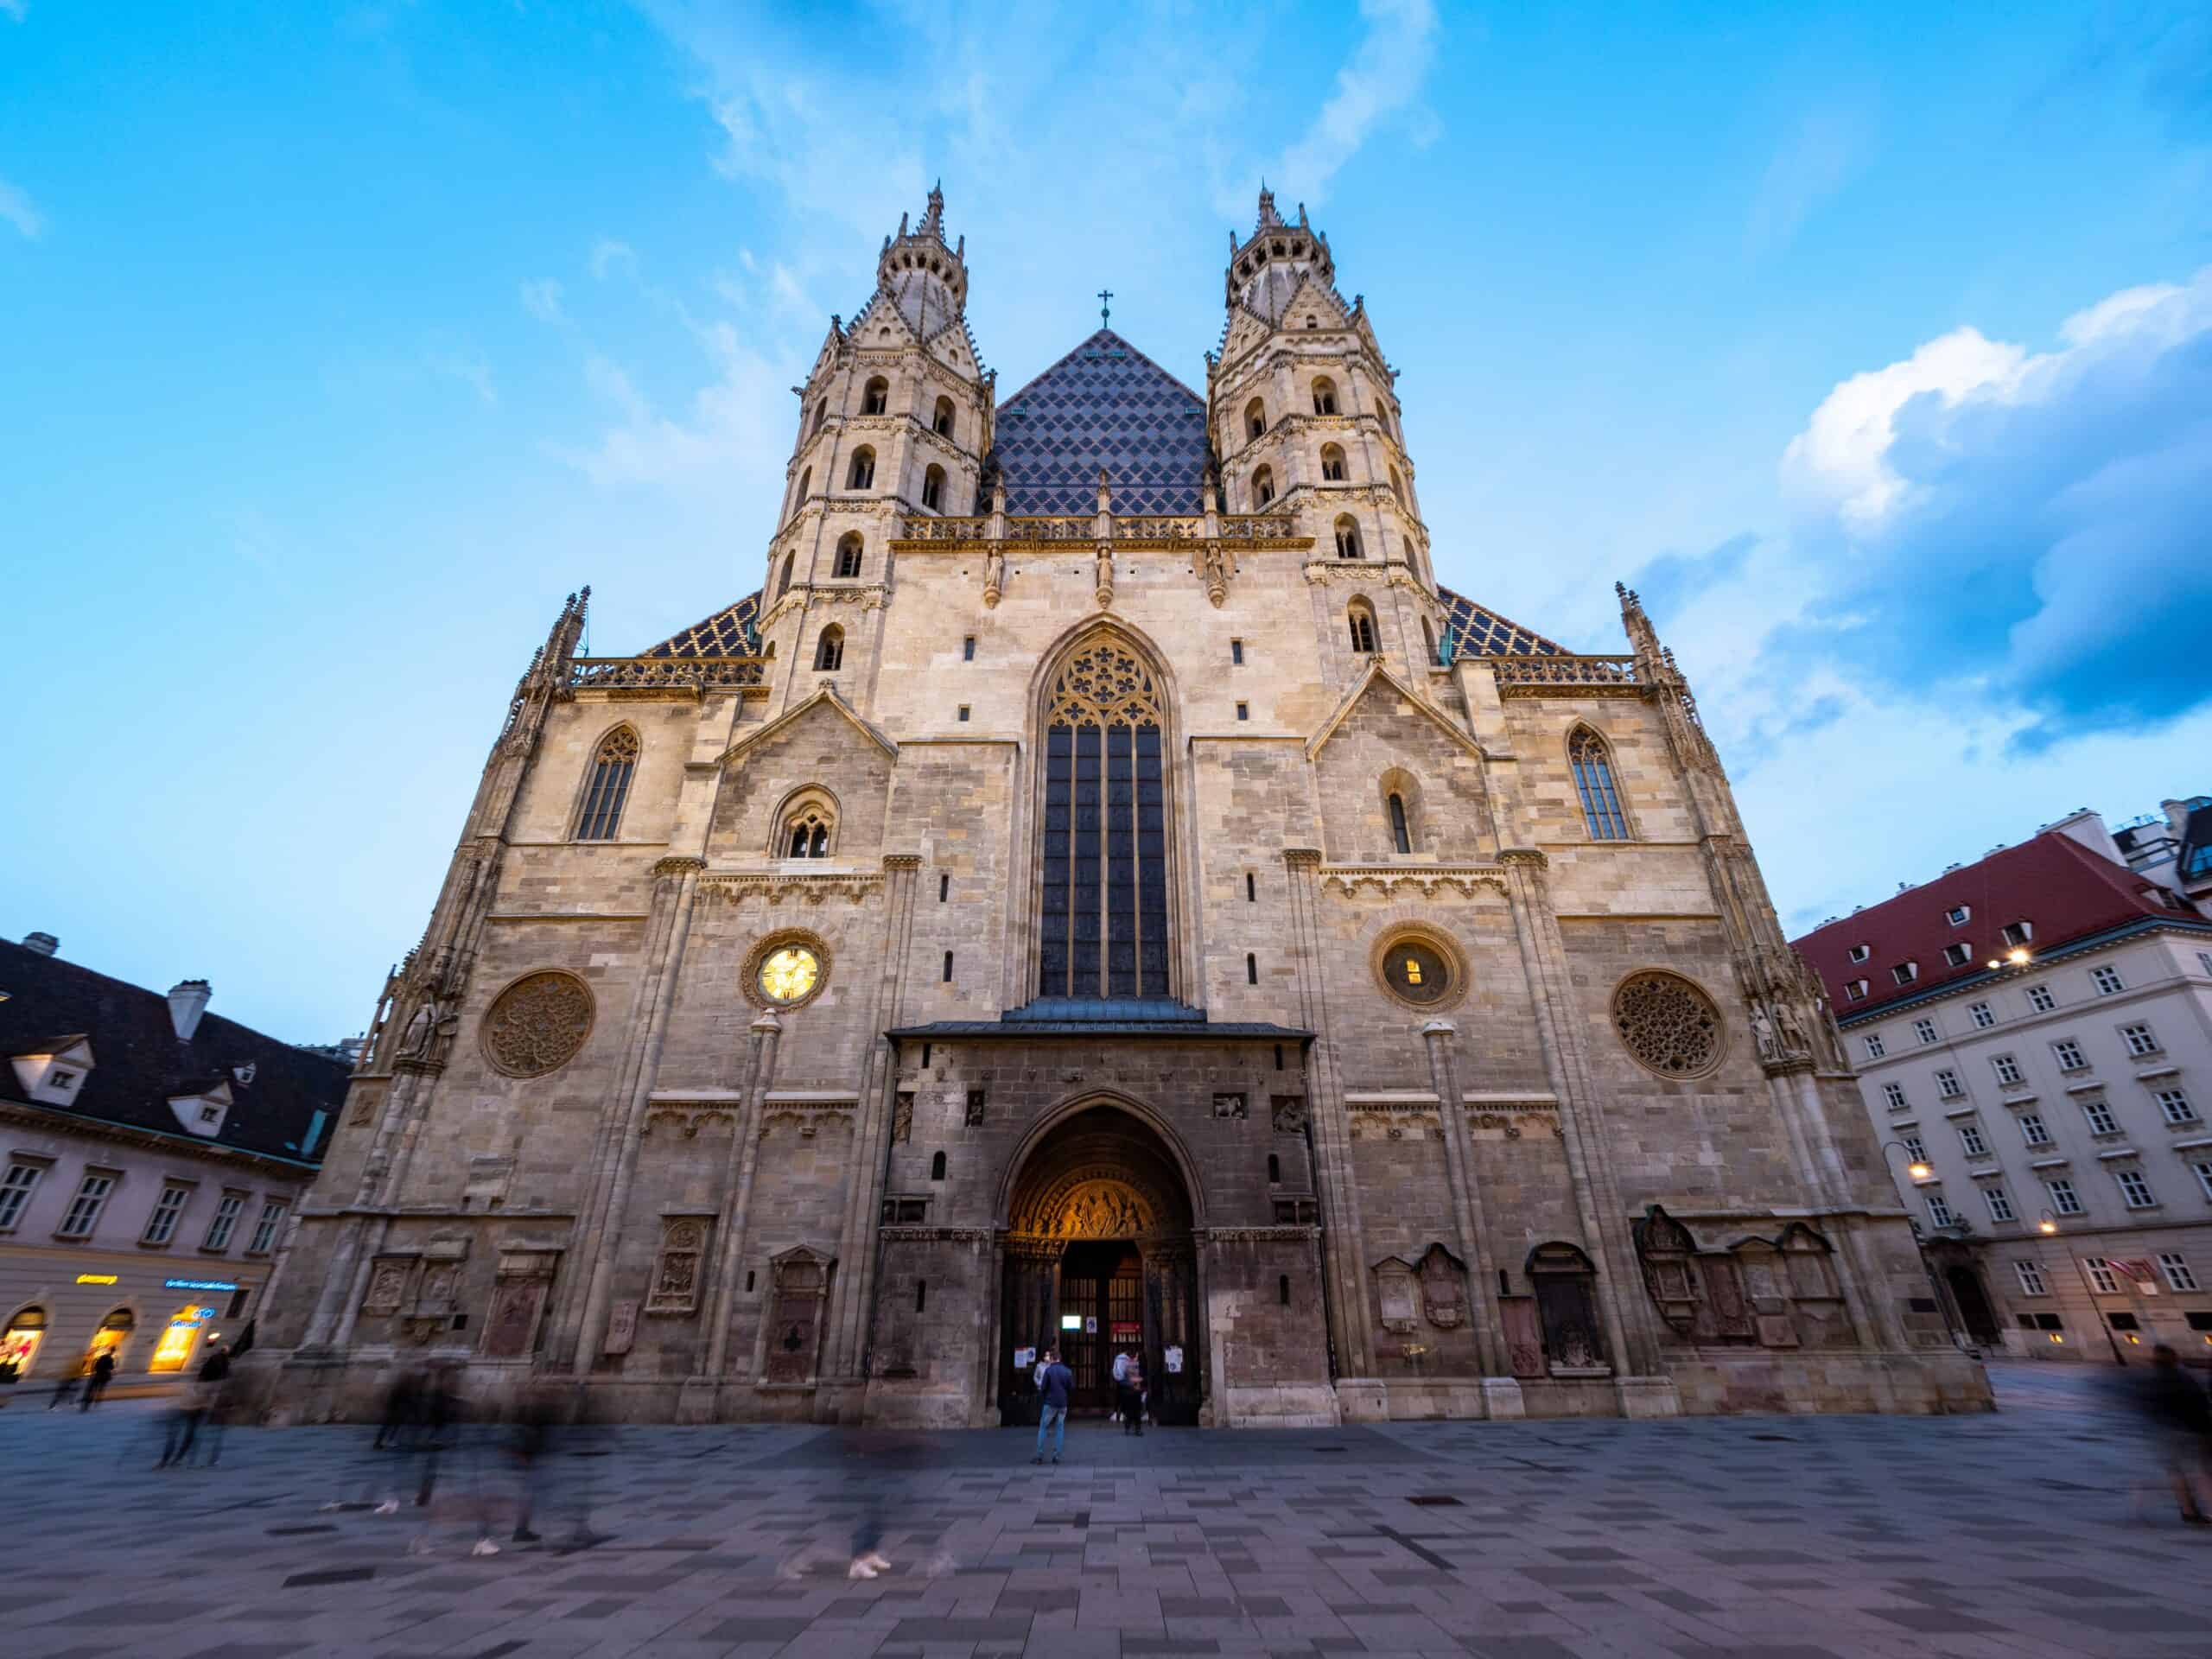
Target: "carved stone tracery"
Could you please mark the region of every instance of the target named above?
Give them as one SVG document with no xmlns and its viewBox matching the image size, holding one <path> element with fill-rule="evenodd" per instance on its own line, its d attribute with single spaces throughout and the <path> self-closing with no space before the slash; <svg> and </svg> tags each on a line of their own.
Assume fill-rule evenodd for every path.
<svg viewBox="0 0 2212 1659">
<path fill-rule="evenodd" d="M 1681 976 L 1659 970 L 1646 970 L 1630 976 L 1615 991 L 1612 1002 L 1612 1021 L 1624 1046 L 1641 1065 L 1666 1077 L 1688 1078 L 1703 1075 L 1717 1065 L 1723 1050 L 1723 1025 L 1718 1007 L 1698 986 Z"/>
<path fill-rule="evenodd" d="M 584 981 L 563 970 L 544 970 L 527 975 L 509 985 L 494 1001 L 482 1024 L 482 1047 L 492 1064 L 503 1073 L 516 1077 L 536 1077 L 556 1071 L 574 1058 L 591 1033 L 595 1012 L 592 993 Z"/>
</svg>

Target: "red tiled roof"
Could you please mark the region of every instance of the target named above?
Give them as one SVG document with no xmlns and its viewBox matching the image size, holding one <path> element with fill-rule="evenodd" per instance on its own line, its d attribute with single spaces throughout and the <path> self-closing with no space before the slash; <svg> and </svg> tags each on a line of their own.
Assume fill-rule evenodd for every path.
<svg viewBox="0 0 2212 1659">
<path fill-rule="evenodd" d="M 2032 925 L 2031 950 L 2038 955 L 2105 930 L 2149 917 L 2170 920 L 2197 920 L 2191 912 L 2173 910 L 2158 901 L 2156 886 L 2123 865 L 2101 857 L 2063 833 L 2050 830 L 1809 932 L 1792 943 L 1821 976 L 1839 1016 L 1848 1019 L 1986 973 L 1986 961 L 2005 952 L 2000 929 L 2019 919 Z M 1961 941 L 1972 947 L 1965 963 L 1955 967 L 1944 962 L 1945 947 Z M 1896 984 L 1892 969 L 1907 961 L 1917 962 L 1918 976 L 1910 985 Z M 1861 977 L 1870 982 L 1866 1000 L 1853 1003 L 1845 995 L 1845 984 Z M 1961 905 L 1971 911 L 1967 923 L 1954 927 L 1946 917 Z M 1853 963 L 1848 953 L 1861 943 L 1872 947 L 1866 962 Z"/>
</svg>

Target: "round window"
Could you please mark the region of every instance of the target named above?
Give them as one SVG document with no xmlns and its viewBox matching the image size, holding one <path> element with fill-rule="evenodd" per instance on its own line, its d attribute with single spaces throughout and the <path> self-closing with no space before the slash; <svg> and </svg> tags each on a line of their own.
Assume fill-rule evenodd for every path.
<svg viewBox="0 0 2212 1659">
<path fill-rule="evenodd" d="M 787 1006 L 805 1001 L 816 989 L 821 976 L 821 961 L 814 950 L 803 944 L 785 944 L 767 955 L 760 966 L 757 983 L 762 998 L 772 1004 Z"/>
<path fill-rule="evenodd" d="M 1383 963 L 1384 976 L 1391 990 L 1405 1001 L 1422 1006 L 1444 1000 L 1452 988 L 1450 965 L 1443 956 L 1424 942 L 1408 939 L 1397 942 L 1389 948 Z"/>
</svg>

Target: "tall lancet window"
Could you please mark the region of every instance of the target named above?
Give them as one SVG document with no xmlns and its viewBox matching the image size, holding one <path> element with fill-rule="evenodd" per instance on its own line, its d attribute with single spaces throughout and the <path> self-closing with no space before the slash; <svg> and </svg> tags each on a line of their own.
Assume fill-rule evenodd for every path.
<svg viewBox="0 0 2212 1659">
<path fill-rule="evenodd" d="M 1623 840 L 1630 838 L 1611 768 L 1609 753 L 1604 740 L 1587 728 L 1578 728 L 1569 740 L 1570 764 L 1591 837 L 1594 840 Z"/>
<path fill-rule="evenodd" d="M 596 752 L 578 822 L 576 837 L 581 840 L 612 840 L 615 838 L 639 749 L 639 742 L 635 732 L 626 725 L 607 734 Z"/>
<path fill-rule="evenodd" d="M 1134 653 L 1118 643 L 1101 642 L 1079 651 L 1063 666 L 1047 705 L 1045 755 L 1039 995 L 1056 997 L 1165 997 L 1170 995 L 1163 715 L 1156 677 Z"/>
</svg>

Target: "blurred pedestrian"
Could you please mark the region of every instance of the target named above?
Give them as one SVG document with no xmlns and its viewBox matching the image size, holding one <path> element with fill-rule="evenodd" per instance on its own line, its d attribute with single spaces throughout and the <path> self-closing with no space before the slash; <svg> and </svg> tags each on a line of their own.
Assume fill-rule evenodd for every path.
<svg viewBox="0 0 2212 1659">
<path fill-rule="evenodd" d="M 1127 1422 L 1127 1382 L 1128 1370 L 1134 1357 L 1128 1350 L 1116 1352 L 1110 1369 L 1110 1378 L 1115 1392 L 1116 1404 L 1112 1417 Z"/>
<path fill-rule="evenodd" d="M 1146 1377 L 1141 1356 L 1132 1354 L 1125 1375 L 1124 1431 L 1142 1437 L 1147 1396 Z"/>
<path fill-rule="evenodd" d="M 394 1377 L 385 1392 L 381 1421 L 372 1446 L 381 1451 L 389 1442 L 397 1449 L 404 1449 L 418 1422 L 424 1386 L 423 1373 L 417 1368 L 407 1368 Z"/>
<path fill-rule="evenodd" d="M 1057 1466 L 1061 1461 L 1065 1435 L 1065 1425 L 1073 1378 L 1071 1370 L 1061 1363 L 1056 1350 L 1047 1349 L 1040 1380 L 1042 1406 L 1035 1452 L 1030 1462 L 1040 1465 L 1045 1460 L 1045 1447 L 1048 1433 L 1055 1437 L 1051 1460 Z"/>
<path fill-rule="evenodd" d="M 162 1452 L 156 1468 L 186 1465 L 200 1429 L 228 1372 L 228 1359 L 219 1338 L 210 1340 L 210 1352 L 197 1371 L 185 1385 L 168 1420 Z"/>
<path fill-rule="evenodd" d="M 116 1370 L 116 1359 L 112 1351 L 103 1350 L 94 1360 L 85 1389 L 79 1409 L 87 1412 L 104 1395 Z"/>
<path fill-rule="evenodd" d="M 58 1379 L 52 1392 L 47 1409 L 51 1410 L 63 1404 L 73 1396 L 79 1382 L 79 1372 L 67 1370 Z"/>
<path fill-rule="evenodd" d="M 2130 1382 L 2138 1408 L 2144 1414 L 2156 1439 L 2160 1460 L 2178 1503 L 2181 1519 L 2187 1524 L 2212 1525 L 2201 1494 L 2212 1487 L 2212 1403 L 2204 1389 L 2181 1365 L 2175 1349 L 2160 1343 L 2153 1348 L 2150 1368 L 2133 1374 Z"/>
<path fill-rule="evenodd" d="M 207 1433 L 207 1465 L 212 1468 L 219 1465 L 227 1423 L 236 1397 L 230 1379 L 232 1356 L 227 1349 L 219 1344 L 201 1367 L 200 1382 L 205 1394 L 202 1425 Z"/>
</svg>

